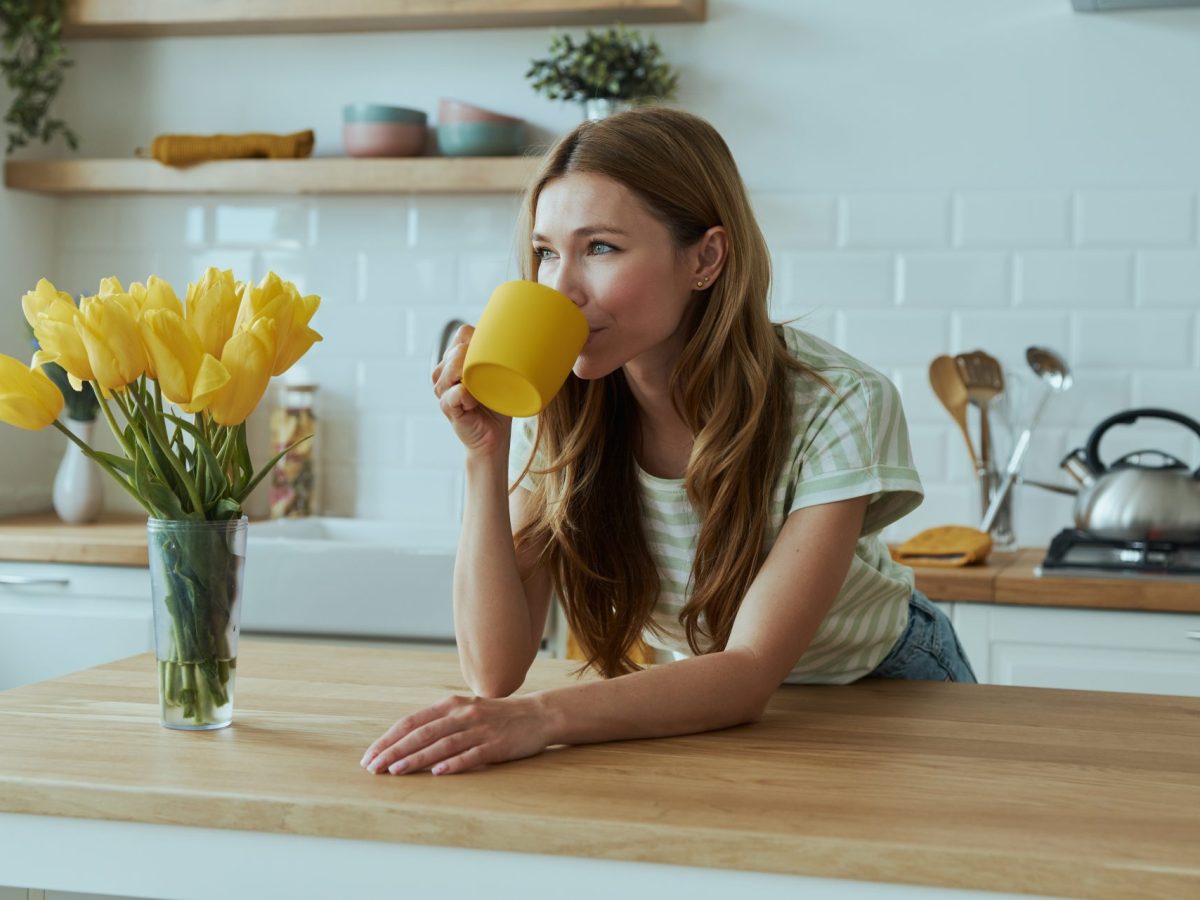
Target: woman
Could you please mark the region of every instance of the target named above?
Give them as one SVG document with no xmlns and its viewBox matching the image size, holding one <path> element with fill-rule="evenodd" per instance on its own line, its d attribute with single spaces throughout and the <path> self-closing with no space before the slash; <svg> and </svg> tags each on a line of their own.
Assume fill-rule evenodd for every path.
<svg viewBox="0 0 1200 900">
<path fill-rule="evenodd" d="M 476 697 L 454 697 L 402 719 L 371 745 L 361 763 L 372 772 L 454 772 L 536 754 L 551 745 L 679 735 L 755 721 L 780 683 L 846 683 L 869 676 L 975 681 L 947 618 L 913 588 L 912 572 L 892 560 L 878 532 L 916 507 L 922 496 L 898 394 L 884 376 L 820 339 L 768 321 L 769 256 L 730 152 L 711 124 L 682 111 L 651 107 L 583 123 L 550 150 L 523 210 L 524 276 L 566 293 L 584 313 L 591 333 L 565 387 L 538 418 L 513 431 L 511 420 L 480 406 L 460 381 L 472 329 L 464 325 L 433 374 L 434 392 L 467 453 L 465 511 L 453 582 L 455 625 L 462 670 Z M 553 591 L 560 599 L 573 632 L 601 680 L 515 697 L 540 644 Z M 630 658 L 642 637 L 677 661 L 641 669 Z"/>
</svg>

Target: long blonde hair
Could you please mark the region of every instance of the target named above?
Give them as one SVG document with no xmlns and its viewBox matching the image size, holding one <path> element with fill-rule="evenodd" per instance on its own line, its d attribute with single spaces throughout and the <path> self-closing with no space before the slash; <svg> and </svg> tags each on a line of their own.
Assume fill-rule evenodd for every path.
<svg viewBox="0 0 1200 900">
<path fill-rule="evenodd" d="M 679 110 L 653 106 L 581 124 L 551 148 L 525 196 L 519 232 L 523 277 L 536 281 L 539 261 L 532 249 L 531 235 L 539 194 L 549 181 L 575 172 L 606 176 L 628 187 L 669 231 L 678 250 L 693 245 L 711 226 L 724 226 L 728 240 L 727 259 L 714 285 L 694 294 L 687 325 L 687 339 L 670 382 L 676 409 L 694 437 L 685 475 L 686 493 L 701 522 L 690 581 L 691 595 L 680 616 L 693 654 L 724 649 L 741 601 L 763 561 L 770 503 L 792 436 L 792 372 L 809 371 L 789 354 L 780 330 L 768 319 L 769 255 L 732 156 L 724 140 L 707 121 Z M 645 535 L 634 457 L 635 403 L 621 368 L 602 378 L 587 382 L 571 374 L 564 388 L 539 416 L 534 452 L 545 460 L 532 495 L 532 517 L 515 537 L 519 552 L 536 552 L 539 566 L 545 566 L 588 664 L 608 678 L 638 669 L 630 654 L 650 621 L 661 584 Z"/>
</svg>

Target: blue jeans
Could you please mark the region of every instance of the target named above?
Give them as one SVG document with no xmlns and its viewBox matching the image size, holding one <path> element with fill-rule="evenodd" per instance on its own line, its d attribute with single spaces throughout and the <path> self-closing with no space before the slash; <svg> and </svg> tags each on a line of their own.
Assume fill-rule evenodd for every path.
<svg viewBox="0 0 1200 900">
<path fill-rule="evenodd" d="M 909 606 L 909 622 L 903 634 L 884 659 L 868 677 L 899 679 L 947 681 L 976 683 L 977 679 L 948 617 L 920 592 L 914 589 Z"/>
</svg>

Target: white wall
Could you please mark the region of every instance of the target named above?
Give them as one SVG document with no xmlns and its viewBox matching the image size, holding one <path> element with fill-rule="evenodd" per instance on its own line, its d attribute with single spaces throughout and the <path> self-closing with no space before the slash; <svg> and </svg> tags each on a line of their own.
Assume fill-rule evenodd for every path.
<svg viewBox="0 0 1200 900">
<path fill-rule="evenodd" d="M 1104 416 L 1134 404 L 1166 405 L 1200 417 L 1200 255 L 1197 238 L 1200 137 L 1192 87 L 1200 81 L 1200 9 L 1081 16 L 1065 0 L 913 0 L 711 2 L 707 24 L 650 28 L 682 71 L 679 104 L 714 121 L 735 151 L 773 250 L 777 270 L 773 307 L 779 316 L 806 315 L 810 327 L 893 376 L 902 389 L 928 500 L 892 534 L 970 518 L 974 494 L 960 439 L 929 390 L 924 370 L 935 354 L 983 347 L 1024 378 L 1023 349 L 1034 342 L 1060 349 L 1076 371 L 1076 389 L 1052 407 L 1029 455 L 1030 476 L 1058 480 L 1057 460 Z M 270 267 L 326 298 L 315 324 L 328 338 L 308 357 L 322 384 L 325 492 L 329 513 L 452 523 L 458 518 L 461 456 L 428 391 L 428 354 L 444 319 L 477 314 L 494 283 L 511 276 L 515 196 L 368 198 L 118 198 L 61 201 L 51 274 L 83 291 L 110 272 L 130 281 L 153 271 L 181 285 L 211 263 L 257 278 Z M 60 112 L 82 134 L 85 155 L 124 156 L 162 131 L 317 130 L 317 154 L 340 155 L 339 118 L 342 103 L 367 99 L 434 110 L 439 96 L 458 97 L 529 119 L 543 139 L 577 122 L 578 110 L 535 97 L 522 77 L 530 59 L 544 51 L 549 29 L 81 42 Z M 1069 499 L 1021 489 L 1016 526 L 1021 543 L 1040 543 L 1068 522 Z M 1200 441 L 1155 429 L 1111 446 L 1162 446 L 1200 462 Z"/>
<path fill-rule="evenodd" d="M 28 362 L 33 354 L 19 302 L 21 294 L 35 283 L 40 275 L 51 268 L 54 255 L 56 214 L 59 205 L 56 201 L 39 196 L 0 190 L 0 299 L 0 352 Z M 49 503 L 49 488 L 54 472 L 54 456 L 61 453 L 66 439 L 55 431 L 31 432 L 0 424 L 0 515 L 44 509 Z M 12 97 L 0 81 L 0 108 L 7 110 Z M 7 144 L 7 129 L 0 133 L 1 148 Z"/>
</svg>

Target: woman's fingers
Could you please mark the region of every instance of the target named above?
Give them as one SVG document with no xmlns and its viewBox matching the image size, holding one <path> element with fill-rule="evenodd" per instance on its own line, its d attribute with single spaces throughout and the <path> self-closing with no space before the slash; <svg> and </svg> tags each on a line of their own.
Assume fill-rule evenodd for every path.
<svg viewBox="0 0 1200 900">
<path fill-rule="evenodd" d="M 416 729 L 442 717 L 453 707 L 454 701 L 459 698 L 451 697 L 437 704 L 402 718 L 393 724 L 388 730 L 369 746 L 361 762 L 365 768 L 380 752 Z"/>
</svg>

